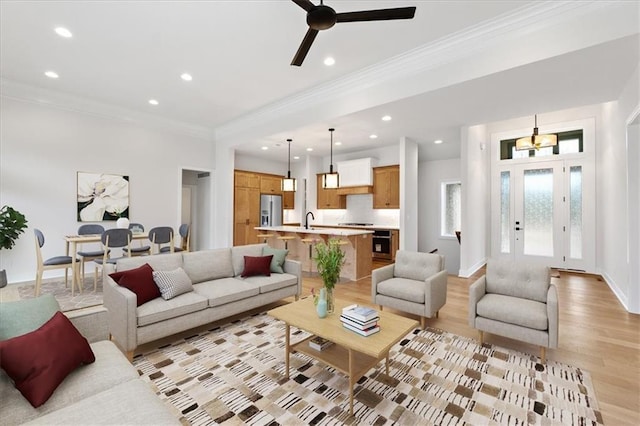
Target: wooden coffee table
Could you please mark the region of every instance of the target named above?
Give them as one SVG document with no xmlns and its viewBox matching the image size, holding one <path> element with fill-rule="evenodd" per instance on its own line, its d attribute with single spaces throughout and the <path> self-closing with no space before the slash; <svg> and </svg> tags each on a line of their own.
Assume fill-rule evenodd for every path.
<svg viewBox="0 0 640 426">
<path fill-rule="evenodd" d="M 417 321 L 386 312 L 380 311 L 379 316 L 380 331 L 370 336 L 365 337 L 344 328 L 339 319 L 343 308 L 351 303 L 335 299 L 335 312 L 322 319 L 318 317 L 312 298 L 310 297 L 268 311 L 269 315 L 284 322 L 286 326 L 285 337 L 285 349 L 286 377 L 289 378 L 290 355 L 293 351 L 303 353 L 330 366 L 347 375 L 349 382 L 350 415 L 353 415 L 353 388 L 355 383 L 369 370 L 374 367 L 385 357 L 386 373 L 389 374 L 389 350 L 406 335 L 419 325 Z M 335 343 L 321 352 L 310 348 L 308 342 L 313 336 L 292 344 L 290 338 L 290 326 L 295 327 L 331 341 Z"/>
</svg>

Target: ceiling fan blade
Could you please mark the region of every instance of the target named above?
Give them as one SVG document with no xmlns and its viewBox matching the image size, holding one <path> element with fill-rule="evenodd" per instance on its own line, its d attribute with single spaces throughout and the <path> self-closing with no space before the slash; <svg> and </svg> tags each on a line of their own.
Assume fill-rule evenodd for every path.
<svg viewBox="0 0 640 426">
<path fill-rule="evenodd" d="M 297 66 L 301 66 L 313 42 L 319 31 L 309 28 L 292 61 L 291 65 Z"/>
<path fill-rule="evenodd" d="M 291 0 L 306 11 L 309 12 L 314 5 L 310 0 Z"/>
<path fill-rule="evenodd" d="M 363 11 L 339 13 L 336 16 L 338 23 L 343 22 L 350 22 L 373 21 L 386 20 L 407 19 L 411 19 L 415 16 L 416 7 L 405 7 L 401 8 L 384 9 Z"/>
</svg>

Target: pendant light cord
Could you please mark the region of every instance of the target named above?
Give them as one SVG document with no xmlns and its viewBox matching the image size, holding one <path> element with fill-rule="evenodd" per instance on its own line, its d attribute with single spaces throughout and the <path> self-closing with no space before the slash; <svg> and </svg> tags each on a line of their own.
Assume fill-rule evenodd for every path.
<svg viewBox="0 0 640 426">
<path fill-rule="evenodd" d="M 288 171 L 287 178 L 289 179 L 291 178 L 290 167 L 290 144 L 291 146 L 292 139 L 287 139 L 288 145 Z"/>
<path fill-rule="evenodd" d="M 333 128 L 331 128 L 329 129 L 330 133 L 330 142 L 331 140 L 330 149 L 330 173 L 333 173 L 332 155 L 333 139 L 333 132 L 335 129 Z"/>
</svg>

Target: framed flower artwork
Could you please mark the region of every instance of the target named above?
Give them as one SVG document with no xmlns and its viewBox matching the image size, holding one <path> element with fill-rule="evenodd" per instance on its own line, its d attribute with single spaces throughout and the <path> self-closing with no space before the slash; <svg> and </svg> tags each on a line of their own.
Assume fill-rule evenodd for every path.
<svg viewBox="0 0 640 426">
<path fill-rule="evenodd" d="M 115 221 L 122 217 L 129 218 L 129 176 L 95 173 L 77 172 L 77 221 L 84 222 Z"/>
</svg>

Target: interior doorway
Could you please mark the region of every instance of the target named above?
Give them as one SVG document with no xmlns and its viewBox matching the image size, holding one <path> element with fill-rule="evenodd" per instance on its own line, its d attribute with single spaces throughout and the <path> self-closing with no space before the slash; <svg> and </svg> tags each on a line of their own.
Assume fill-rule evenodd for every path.
<svg viewBox="0 0 640 426">
<path fill-rule="evenodd" d="M 211 202 L 212 180 L 210 171 L 187 169 L 182 169 L 181 203 L 180 204 L 180 224 L 186 223 L 190 225 L 190 250 L 195 251 L 211 248 Z"/>
</svg>

